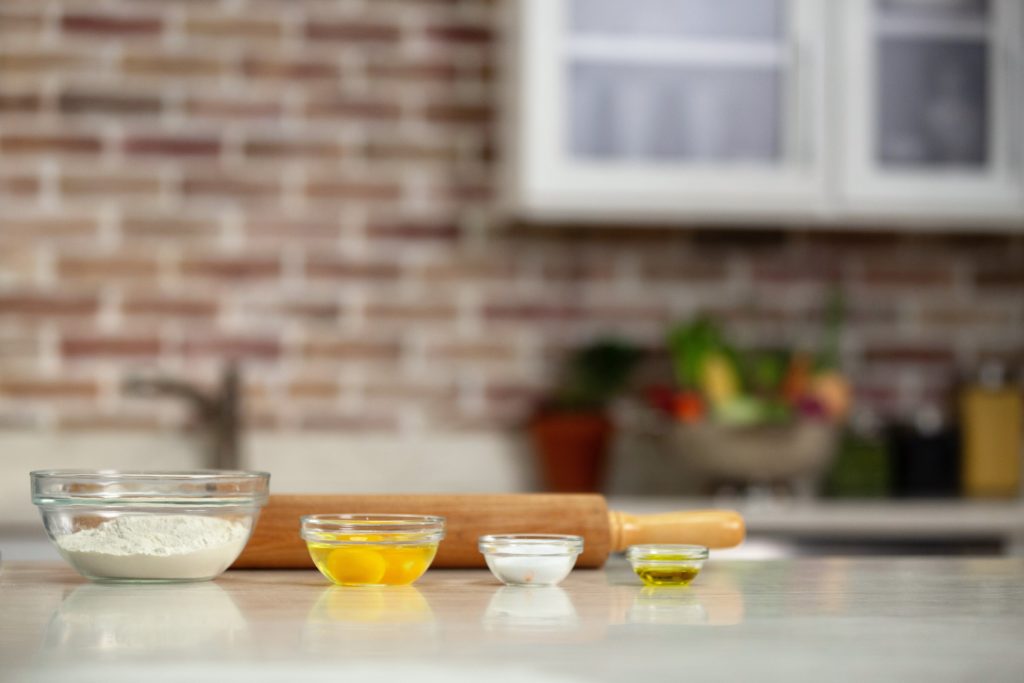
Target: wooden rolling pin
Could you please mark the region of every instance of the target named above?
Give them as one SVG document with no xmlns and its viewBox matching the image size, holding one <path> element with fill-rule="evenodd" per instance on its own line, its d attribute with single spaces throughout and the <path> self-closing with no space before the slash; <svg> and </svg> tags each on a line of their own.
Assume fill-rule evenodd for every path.
<svg viewBox="0 0 1024 683">
<path fill-rule="evenodd" d="M 446 538 L 441 542 L 433 567 L 483 567 L 485 563 L 477 547 L 478 537 L 485 534 L 508 533 L 544 533 L 581 535 L 585 538 L 584 551 L 576 565 L 582 567 L 602 567 L 610 553 L 622 551 L 631 545 L 643 543 L 688 543 L 720 548 L 735 546 L 743 540 L 745 531 L 743 519 L 738 513 L 725 510 L 697 510 L 648 515 L 634 515 L 608 510 L 604 497 L 596 494 L 364 495 L 273 495 L 260 515 L 256 528 L 244 551 L 233 566 L 237 568 L 302 568 L 313 566 L 305 544 L 300 537 L 300 516 L 310 514 L 356 513 L 428 514 L 446 517 Z"/>
</svg>

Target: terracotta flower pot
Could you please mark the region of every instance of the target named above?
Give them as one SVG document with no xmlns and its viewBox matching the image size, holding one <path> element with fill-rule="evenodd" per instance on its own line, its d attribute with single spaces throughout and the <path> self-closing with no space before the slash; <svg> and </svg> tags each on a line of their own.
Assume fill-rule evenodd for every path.
<svg viewBox="0 0 1024 683">
<path fill-rule="evenodd" d="M 604 413 L 567 412 L 542 414 L 530 423 L 530 431 L 544 484 L 547 490 L 560 493 L 577 492 L 596 492 L 602 490 L 606 473 L 608 449 L 613 431 L 612 421 Z"/>
</svg>

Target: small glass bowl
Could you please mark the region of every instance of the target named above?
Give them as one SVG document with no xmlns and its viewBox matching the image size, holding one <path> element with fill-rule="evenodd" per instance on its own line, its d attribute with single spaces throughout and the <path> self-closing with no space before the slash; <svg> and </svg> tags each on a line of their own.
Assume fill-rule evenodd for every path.
<svg viewBox="0 0 1024 683">
<path fill-rule="evenodd" d="M 582 536 L 542 534 L 510 534 L 506 535 L 486 535 L 479 538 L 478 547 L 493 575 L 507 585 L 522 586 L 551 586 L 559 583 L 566 578 L 573 568 L 579 555 L 583 550 L 584 542 Z"/>
<path fill-rule="evenodd" d="M 634 571 L 647 586 L 684 586 L 690 584 L 699 574 L 708 555 L 708 550 L 705 546 L 693 545 L 657 544 L 653 545 L 635 545 L 628 548 L 626 556 Z"/>
<path fill-rule="evenodd" d="M 226 471 L 167 471 L 43 470 L 30 473 L 33 502 L 39 507 L 48 536 L 68 563 L 89 580 L 108 582 L 165 582 L 210 580 L 232 565 L 247 543 L 261 509 L 267 501 L 270 475 L 264 472 Z M 98 536 L 105 528 L 109 533 L 104 544 Z M 109 538 L 115 531 L 119 538 Z"/>
<path fill-rule="evenodd" d="M 301 517 L 301 532 L 314 563 L 323 575 L 335 584 L 347 586 L 394 585 L 411 585 L 430 567 L 445 531 L 445 518 L 437 516 L 374 514 L 320 514 Z"/>
</svg>

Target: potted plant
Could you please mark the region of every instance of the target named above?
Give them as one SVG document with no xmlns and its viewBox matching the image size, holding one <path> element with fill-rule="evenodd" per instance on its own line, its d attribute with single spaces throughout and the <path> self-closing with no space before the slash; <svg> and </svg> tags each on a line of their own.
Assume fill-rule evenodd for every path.
<svg viewBox="0 0 1024 683">
<path fill-rule="evenodd" d="M 548 490 L 558 492 L 594 492 L 602 488 L 607 465 L 607 455 L 614 429 L 608 408 L 612 399 L 624 389 L 641 354 L 633 345 L 617 339 L 607 338 L 598 340 L 576 350 L 568 358 L 558 385 L 541 404 L 531 420 L 529 427 L 543 482 Z"/>
</svg>

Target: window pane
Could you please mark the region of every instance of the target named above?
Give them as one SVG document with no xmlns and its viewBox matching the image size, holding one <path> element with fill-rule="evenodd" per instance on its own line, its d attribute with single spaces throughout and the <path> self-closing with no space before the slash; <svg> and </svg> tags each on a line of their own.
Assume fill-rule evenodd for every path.
<svg viewBox="0 0 1024 683">
<path fill-rule="evenodd" d="M 666 35 L 696 38 L 738 38 L 781 39 L 784 34 L 785 0 L 572 0 L 569 6 L 571 32 L 578 34 L 592 33 L 625 35 Z"/>
<path fill-rule="evenodd" d="M 780 159 L 781 133 L 781 74 L 777 68 L 714 68 L 580 62 L 570 65 L 569 143 L 571 156 L 591 159 L 665 161 L 746 162 L 776 162 Z"/>
<path fill-rule="evenodd" d="M 987 124 L 989 113 L 987 93 L 987 52 L 985 44 L 971 41 L 883 38 L 879 40 L 878 83 L 878 157 L 883 165 L 982 166 L 988 161 Z"/>
<path fill-rule="evenodd" d="M 957 19 L 982 19 L 988 15 L 988 0 L 937 0 L 929 2 L 923 2 L 919 0 L 879 0 L 877 6 L 879 14 L 879 18 L 883 21 L 887 19 L 936 19 L 940 20 Z"/>
</svg>

